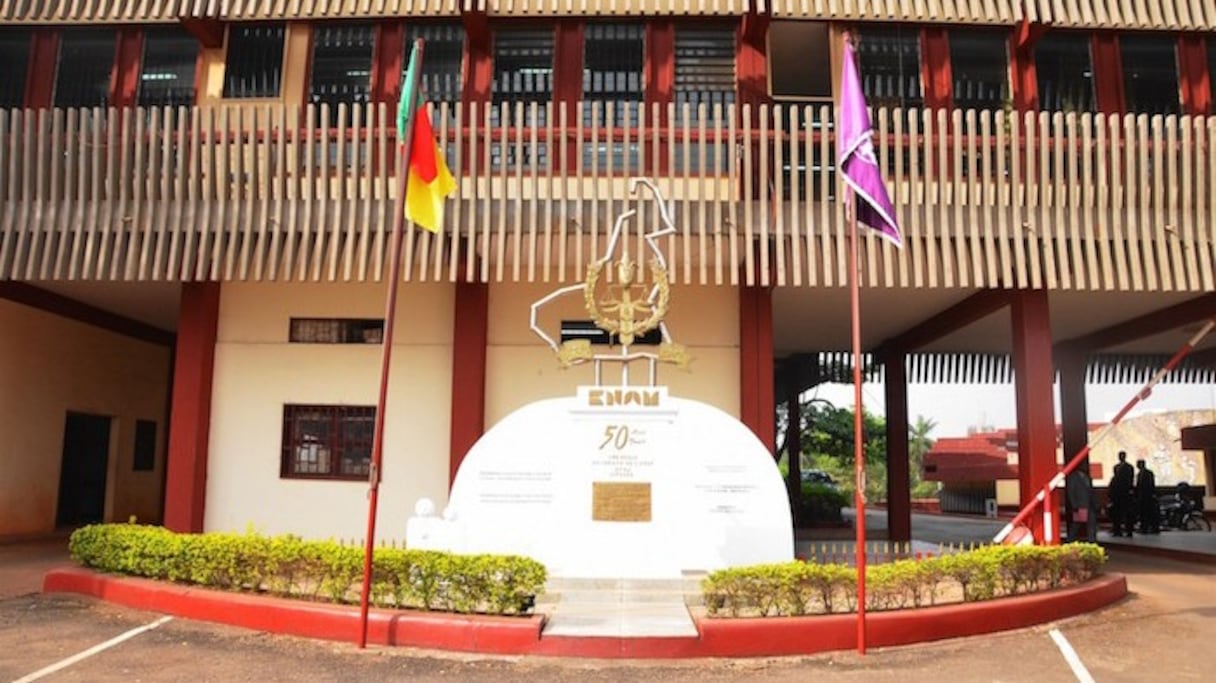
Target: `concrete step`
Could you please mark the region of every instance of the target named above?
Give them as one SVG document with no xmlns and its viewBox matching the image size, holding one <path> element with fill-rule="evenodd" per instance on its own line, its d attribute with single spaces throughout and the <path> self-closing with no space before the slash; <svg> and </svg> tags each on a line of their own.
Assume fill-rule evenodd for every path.
<svg viewBox="0 0 1216 683">
<path fill-rule="evenodd" d="M 703 604 L 699 578 L 671 579 L 584 579 L 557 578 L 547 581 L 545 593 L 538 597 L 537 605 L 580 604 L 618 606 L 623 604 L 644 605 L 674 604 L 697 605 Z"/>
</svg>

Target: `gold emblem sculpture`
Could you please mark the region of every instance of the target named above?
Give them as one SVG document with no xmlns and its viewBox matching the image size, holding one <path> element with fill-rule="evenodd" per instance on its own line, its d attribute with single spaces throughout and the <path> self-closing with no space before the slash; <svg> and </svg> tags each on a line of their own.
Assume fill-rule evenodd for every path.
<svg viewBox="0 0 1216 683">
<path fill-rule="evenodd" d="M 625 211 L 617 219 L 603 255 L 590 265 L 583 283 L 560 288 L 534 303 L 531 312 L 531 329 L 555 351 L 560 366 L 564 368 L 587 362 L 594 363 L 596 385 L 601 384 L 603 363 L 620 363 L 622 371 L 622 384 L 629 384 L 629 365 L 635 361 L 643 361 L 649 364 L 650 384 L 655 384 L 656 364 L 663 363 L 686 369 L 692 360 L 685 347 L 672 339 L 663 321 L 670 307 L 671 291 L 668 270 L 657 240 L 676 231 L 668 209 L 659 190 L 649 178 L 633 178 L 630 183 L 631 194 L 644 187 L 650 191 L 658 208 L 662 228 L 643 236 L 652 256 L 648 262 L 636 262 L 626 253 L 616 259 L 615 278 L 606 278 L 624 227 L 637 213 L 633 210 Z M 559 344 L 538 325 L 537 315 L 540 308 L 557 298 L 581 290 L 588 314 L 597 327 L 617 337 L 621 345 L 620 354 L 596 353 L 588 339 L 568 340 Z M 645 351 L 635 352 L 630 349 L 638 337 L 656 329 L 660 330 L 661 338 L 657 353 Z"/>
</svg>

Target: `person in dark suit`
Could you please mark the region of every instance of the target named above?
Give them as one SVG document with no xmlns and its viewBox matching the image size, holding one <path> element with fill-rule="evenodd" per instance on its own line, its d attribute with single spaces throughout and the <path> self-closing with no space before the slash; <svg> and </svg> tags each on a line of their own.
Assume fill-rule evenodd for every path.
<svg viewBox="0 0 1216 683">
<path fill-rule="evenodd" d="M 1139 515 L 1141 533 L 1150 534 L 1158 534 L 1160 530 L 1158 502 L 1156 496 L 1155 475 L 1147 466 L 1145 460 L 1139 459 L 1136 464 L 1138 471 L 1135 483 L 1135 493 Z"/>
<path fill-rule="evenodd" d="M 1113 469 L 1113 474 L 1109 484 L 1109 490 L 1111 506 L 1112 530 L 1112 536 L 1131 536 L 1134 523 L 1134 502 L 1133 489 L 1135 472 L 1132 466 L 1126 462 L 1127 455 L 1125 451 L 1119 451 L 1118 456 L 1118 462 Z"/>
</svg>

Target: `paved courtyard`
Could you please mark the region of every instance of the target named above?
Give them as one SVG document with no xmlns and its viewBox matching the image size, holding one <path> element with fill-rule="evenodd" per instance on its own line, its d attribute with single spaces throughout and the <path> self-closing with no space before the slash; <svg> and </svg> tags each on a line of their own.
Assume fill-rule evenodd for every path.
<svg viewBox="0 0 1216 683">
<path fill-rule="evenodd" d="M 23 559 L 22 546 L 0 546 L 0 576 L 13 585 L 0 601 L 0 681 L 17 681 L 138 627 L 155 626 L 103 651 L 36 679 L 50 681 L 267 681 L 290 680 L 327 681 L 399 680 L 540 681 L 717 681 L 755 679 L 802 682 L 814 679 L 853 681 L 1078 681 L 1052 631 L 1056 629 L 1096 681 L 1208 680 L 1216 617 L 1216 567 L 1113 551 L 1110 570 L 1127 574 L 1132 595 L 1126 600 L 1099 612 L 1053 624 L 998 635 L 872 651 L 863 658 L 852 652 L 801 658 L 664 662 L 635 662 L 481 657 L 393 648 L 359 651 L 352 645 L 276 636 L 162 616 L 74 596 L 39 596 L 31 586 L 32 565 L 62 562 L 62 544 L 32 545 L 37 561 Z"/>
</svg>

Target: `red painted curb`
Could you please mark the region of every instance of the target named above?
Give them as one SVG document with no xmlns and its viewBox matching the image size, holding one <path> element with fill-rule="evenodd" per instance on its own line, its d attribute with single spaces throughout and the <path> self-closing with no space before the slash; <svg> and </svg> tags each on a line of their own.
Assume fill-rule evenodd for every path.
<svg viewBox="0 0 1216 683">
<path fill-rule="evenodd" d="M 741 657 L 808 654 L 856 648 L 856 616 L 849 614 L 783 618 L 697 619 L 700 637 L 650 637 L 638 638 L 541 636 L 543 617 L 507 617 L 384 610 L 372 610 L 369 619 L 369 642 L 380 645 L 395 645 L 481 653 L 606 658 L 644 658 Z M 222 592 L 136 578 L 105 575 L 78 567 L 52 570 L 44 578 L 43 592 L 69 592 L 88 595 L 131 607 L 264 631 L 323 639 L 354 642 L 358 633 L 358 610 L 352 607 L 313 603 L 256 595 Z M 1086 613 L 1122 599 L 1128 592 L 1123 575 L 1104 575 L 1082 585 L 1027 595 L 973 603 L 870 613 L 867 618 L 868 647 L 885 647 L 1015 629 Z"/>
</svg>

